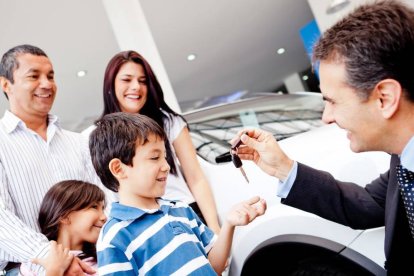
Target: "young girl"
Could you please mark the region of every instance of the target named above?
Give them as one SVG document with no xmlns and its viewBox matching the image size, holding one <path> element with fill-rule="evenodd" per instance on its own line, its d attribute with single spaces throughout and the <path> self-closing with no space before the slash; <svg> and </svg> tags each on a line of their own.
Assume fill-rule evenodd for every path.
<svg viewBox="0 0 414 276">
<path fill-rule="evenodd" d="M 96 250 L 95 245 L 101 228 L 106 221 L 106 215 L 104 214 L 105 202 L 105 194 L 99 187 L 93 184 L 76 180 L 67 180 L 55 184 L 46 194 L 43 200 L 40 208 L 38 221 L 41 231 L 49 240 L 54 241 L 62 247 L 70 249 L 70 252 L 95 269 L 97 268 L 96 263 Z M 56 252 L 60 252 L 55 243 L 52 243 L 52 254 L 39 262 L 44 266 L 47 274 L 51 274 L 50 271 L 63 270 L 62 267 L 68 267 L 70 263 L 63 257 L 60 259 L 56 257 Z M 28 268 L 27 264 L 22 264 L 21 269 L 21 274 L 26 275 L 33 275 Z"/>
</svg>

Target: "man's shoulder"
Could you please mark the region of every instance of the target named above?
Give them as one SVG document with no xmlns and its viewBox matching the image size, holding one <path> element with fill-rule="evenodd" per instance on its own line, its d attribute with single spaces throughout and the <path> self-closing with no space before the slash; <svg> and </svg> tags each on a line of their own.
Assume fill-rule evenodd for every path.
<svg viewBox="0 0 414 276">
<path fill-rule="evenodd" d="M 81 138 L 83 136 L 80 133 L 69 130 L 62 128 L 60 130 L 63 135 L 69 136 L 77 138 Z"/>
<path fill-rule="evenodd" d="M 84 137 L 89 137 L 92 132 L 92 131 L 96 129 L 96 125 L 94 124 L 92 124 L 92 125 L 81 131 L 81 135 L 86 136 Z"/>
<path fill-rule="evenodd" d="M 2 136 L 7 135 L 8 132 L 7 131 L 6 126 L 2 120 L 0 120 L 0 135 Z"/>
<path fill-rule="evenodd" d="M 61 128 L 57 131 L 59 132 L 59 136 L 70 139 L 82 142 L 82 143 L 87 141 L 87 140 L 81 133 L 70 130 L 64 129 L 65 128 Z"/>
</svg>

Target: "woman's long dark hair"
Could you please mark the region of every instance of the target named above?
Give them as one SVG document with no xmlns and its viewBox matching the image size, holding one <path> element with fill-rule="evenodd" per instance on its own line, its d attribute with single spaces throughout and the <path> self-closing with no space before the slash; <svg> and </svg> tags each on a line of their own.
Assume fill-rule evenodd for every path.
<svg viewBox="0 0 414 276">
<path fill-rule="evenodd" d="M 170 108 L 164 99 L 164 95 L 161 87 L 149 63 L 141 55 L 134 51 L 124 51 L 115 55 L 109 62 L 106 69 L 104 77 L 103 94 L 104 106 L 104 110 L 100 118 L 95 123 L 99 121 L 104 115 L 122 111 L 116 97 L 115 88 L 115 79 L 122 65 L 128 62 L 133 62 L 142 65 L 146 76 L 147 94 L 147 100 L 143 107 L 139 113 L 147 116 L 153 119 L 168 133 L 168 130 L 164 124 L 164 120 L 171 123 L 171 116 L 179 116 L 185 121 L 185 119 Z M 167 161 L 171 168 L 169 172 L 177 176 L 177 168 L 172 154 L 172 150 L 169 142 L 166 140 L 165 144 L 167 153 Z M 161 111 L 162 110 L 169 114 L 170 116 L 168 116 Z"/>
<path fill-rule="evenodd" d="M 46 194 L 42 202 L 39 213 L 38 221 L 41 231 L 48 239 L 57 241 L 60 221 L 74 211 L 78 211 L 89 207 L 95 203 L 105 201 L 105 193 L 97 186 L 91 183 L 75 180 L 66 180 L 53 185 Z M 85 241 L 82 249 L 83 253 L 80 258 L 93 257 L 96 259 L 96 245 Z"/>
</svg>

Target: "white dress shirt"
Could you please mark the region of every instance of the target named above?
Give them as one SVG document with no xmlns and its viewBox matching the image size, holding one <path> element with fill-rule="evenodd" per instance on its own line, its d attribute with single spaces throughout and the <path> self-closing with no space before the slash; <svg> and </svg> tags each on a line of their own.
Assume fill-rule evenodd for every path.
<svg viewBox="0 0 414 276">
<path fill-rule="evenodd" d="M 86 140 L 80 134 L 61 129 L 57 117 L 49 114 L 47 132 L 47 141 L 26 126 L 24 122 L 7 110 L 0 122 L 0 269 L 4 268 L 8 261 L 17 262 L 26 262 L 32 258 L 47 256 L 49 243 L 46 237 L 39 233 L 39 227 L 37 221 L 40 204 L 45 194 L 51 186 L 60 181 L 74 179 L 97 183 L 107 193 L 96 174 L 91 162 Z M 32 269 L 39 270 L 38 266 Z"/>
</svg>

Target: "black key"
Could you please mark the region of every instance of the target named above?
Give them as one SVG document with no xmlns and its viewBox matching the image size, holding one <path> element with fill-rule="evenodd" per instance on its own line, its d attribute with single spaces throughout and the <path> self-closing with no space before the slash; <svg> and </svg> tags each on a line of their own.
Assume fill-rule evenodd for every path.
<svg viewBox="0 0 414 276">
<path fill-rule="evenodd" d="M 235 167 L 240 169 L 241 172 L 247 182 L 248 184 L 249 182 L 249 181 L 245 172 L 243 168 L 242 167 L 242 162 L 239 156 L 238 155 L 231 152 L 232 161 Z"/>
</svg>

